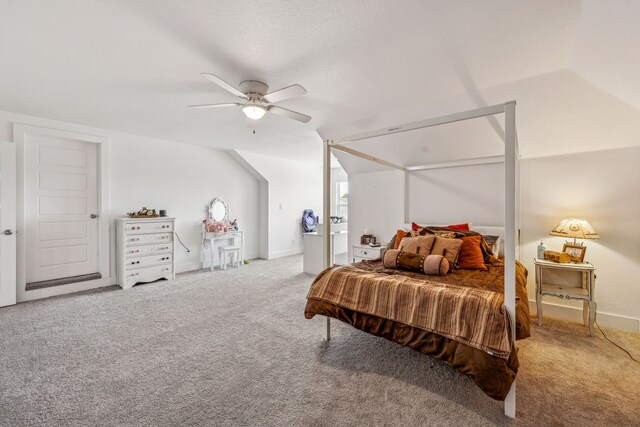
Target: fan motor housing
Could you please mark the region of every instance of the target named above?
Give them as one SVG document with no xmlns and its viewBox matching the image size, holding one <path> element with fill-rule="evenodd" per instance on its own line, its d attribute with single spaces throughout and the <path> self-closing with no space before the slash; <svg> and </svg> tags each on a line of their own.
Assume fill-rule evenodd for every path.
<svg viewBox="0 0 640 427">
<path fill-rule="evenodd" d="M 259 81 L 252 80 L 248 80 L 240 83 L 240 90 L 248 96 L 251 97 L 257 96 L 262 97 L 268 93 L 269 86 L 264 83 Z"/>
</svg>

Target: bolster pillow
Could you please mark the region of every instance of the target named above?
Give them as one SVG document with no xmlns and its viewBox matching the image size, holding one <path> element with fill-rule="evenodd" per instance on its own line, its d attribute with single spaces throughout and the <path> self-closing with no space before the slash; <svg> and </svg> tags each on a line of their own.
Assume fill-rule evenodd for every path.
<svg viewBox="0 0 640 427">
<path fill-rule="evenodd" d="M 402 270 L 422 273 L 428 275 L 446 275 L 449 270 L 449 262 L 443 255 L 423 255 L 397 250 L 388 250 L 384 253 L 383 260 L 383 264 L 385 268 Z"/>
</svg>

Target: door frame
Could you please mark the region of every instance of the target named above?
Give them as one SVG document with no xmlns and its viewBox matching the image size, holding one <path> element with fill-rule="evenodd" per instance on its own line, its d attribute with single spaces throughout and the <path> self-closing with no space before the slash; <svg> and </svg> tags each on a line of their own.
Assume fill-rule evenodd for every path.
<svg viewBox="0 0 640 427">
<path fill-rule="evenodd" d="M 15 232 L 16 226 L 16 197 L 15 193 L 16 179 L 16 145 L 12 142 L 0 141 L 0 162 L 2 163 L 0 167 L 0 173 L 4 174 L 6 169 L 13 169 L 13 173 L 9 172 L 9 178 L 5 173 L 0 184 L 2 194 L 2 216 L 4 220 L 3 226 L 0 230 L 1 233 L 5 227 L 14 231 L 13 236 L 2 236 L 0 245 L 5 244 L 5 239 L 13 239 L 12 247 L 8 254 L 4 252 L 1 253 L 3 265 L 0 274 L 0 288 L 0 294 L 4 289 L 14 287 L 14 289 L 8 291 L 8 295 L 4 295 L 5 300 L 0 299 L 0 307 L 12 305 L 16 304 L 17 290 L 15 287 L 16 273 L 16 252 L 15 254 L 16 236 Z M 9 205 L 14 205 L 7 222 L 7 199 L 11 199 Z M 13 264 L 13 271 L 7 269 L 7 263 Z M 5 194 L 6 189 L 14 193 Z"/>
<path fill-rule="evenodd" d="M 68 130 L 44 127 L 19 123 L 13 123 L 13 140 L 16 145 L 17 169 L 17 219 L 16 223 L 17 237 L 17 301 L 21 302 L 111 285 L 110 259 L 109 210 L 109 140 L 108 136 L 90 134 Z M 27 134 L 32 134 L 73 139 L 85 142 L 97 144 L 97 163 L 98 219 L 98 272 L 102 275 L 101 279 L 92 280 L 33 290 L 26 292 L 26 181 L 25 146 Z"/>
</svg>

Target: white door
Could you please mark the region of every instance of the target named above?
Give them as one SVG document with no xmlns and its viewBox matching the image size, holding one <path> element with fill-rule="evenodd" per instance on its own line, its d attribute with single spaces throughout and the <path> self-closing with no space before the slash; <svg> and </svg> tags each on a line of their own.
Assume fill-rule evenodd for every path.
<svg viewBox="0 0 640 427">
<path fill-rule="evenodd" d="M 98 229 L 97 148 L 97 144 L 64 137 L 34 133 L 25 135 L 25 151 L 26 263 L 26 282 L 30 283 L 90 274 L 98 272 Z"/>
<path fill-rule="evenodd" d="M 16 237 L 15 233 L 16 225 L 16 148 L 15 144 L 7 142 L 0 142 L 0 306 L 12 305 L 16 303 Z"/>
</svg>

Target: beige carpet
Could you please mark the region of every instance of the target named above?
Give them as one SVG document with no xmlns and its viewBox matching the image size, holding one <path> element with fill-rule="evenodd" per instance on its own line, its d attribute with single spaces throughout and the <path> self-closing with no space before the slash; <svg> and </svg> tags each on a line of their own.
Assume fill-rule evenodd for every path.
<svg viewBox="0 0 640 427">
<path fill-rule="evenodd" d="M 126 292 L 115 288 L 27 303 L 0 309 L 0 426 L 46 425 L 207 426 L 460 425 L 640 425 L 640 367 L 601 336 L 589 337 L 585 326 L 547 318 L 544 328 L 533 326 L 533 337 L 520 343 L 521 371 L 518 377 L 518 418 L 515 422 L 502 415 L 502 404 L 487 397 L 466 377 L 418 353 L 334 321 L 332 342 L 320 341 L 320 319 L 304 320 L 305 294 L 312 278 L 301 272 L 301 256 L 269 261 L 256 261 L 245 267 L 219 272 L 197 272 L 179 276 L 178 280 L 138 286 Z M 640 336 L 607 330 L 611 337 L 640 357 Z"/>
</svg>

